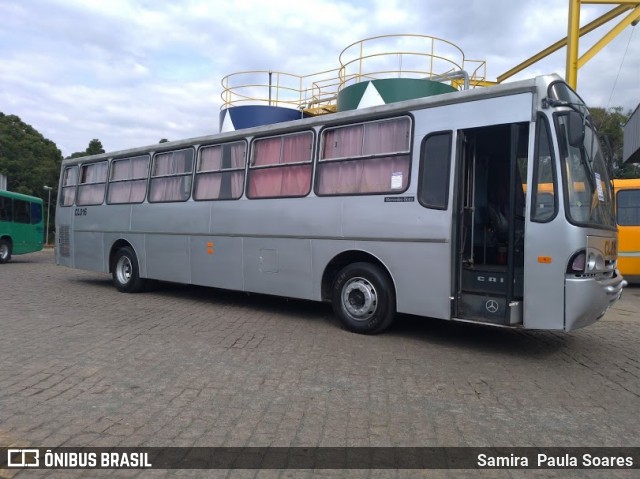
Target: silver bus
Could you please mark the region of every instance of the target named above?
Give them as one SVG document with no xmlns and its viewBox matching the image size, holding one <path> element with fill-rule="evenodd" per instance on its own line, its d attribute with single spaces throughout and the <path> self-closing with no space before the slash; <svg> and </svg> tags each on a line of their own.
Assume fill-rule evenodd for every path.
<svg viewBox="0 0 640 479">
<path fill-rule="evenodd" d="M 612 189 L 599 143 L 584 102 L 556 75 L 447 94 L 63 161 L 56 218 L 56 262 L 60 265 L 110 274 L 118 290 L 131 293 L 145 290 L 149 279 L 329 302 L 346 329 L 360 333 L 379 333 L 389 326 L 398 313 L 516 328 L 570 331 L 597 321 L 620 296 L 625 283 L 617 270 L 617 238 Z"/>
</svg>

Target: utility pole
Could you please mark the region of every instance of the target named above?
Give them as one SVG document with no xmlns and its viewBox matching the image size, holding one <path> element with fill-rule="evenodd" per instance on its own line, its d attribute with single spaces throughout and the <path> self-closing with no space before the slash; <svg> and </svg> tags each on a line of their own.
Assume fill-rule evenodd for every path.
<svg viewBox="0 0 640 479">
<path fill-rule="evenodd" d="M 46 186 L 43 186 L 44 190 L 48 191 L 47 212 L 46 232 L 45 241 L 45 245 L 48 245 L 49 241 L 49 230 L 50 208 L 50 199 L 52 188 L 53 187 L 48 186 L 44 185 Z"/>
</svg>

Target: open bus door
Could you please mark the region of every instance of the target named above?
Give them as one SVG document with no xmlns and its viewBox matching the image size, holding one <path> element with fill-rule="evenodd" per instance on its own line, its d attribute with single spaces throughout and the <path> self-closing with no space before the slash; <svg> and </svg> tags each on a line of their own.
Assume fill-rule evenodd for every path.
<svg viewBox="0 0 640 479">
<path fill-rule="evenodd" d="M 514 123 L 468 129 L 459 131 L 457 180 L 458 186 L 456 232 L 453 243 L 455 272 L 452 316 L 457 319 L 504 325 L 522 324 L 523 306 L 525 203 L 525 192 L 529 123 Z"/>
</svg>

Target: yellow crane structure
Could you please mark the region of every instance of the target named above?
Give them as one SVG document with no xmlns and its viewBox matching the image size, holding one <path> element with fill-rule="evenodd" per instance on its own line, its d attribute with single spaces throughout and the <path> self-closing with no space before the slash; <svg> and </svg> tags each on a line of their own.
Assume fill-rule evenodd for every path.
<svg viewBox="0 0 640 479">
<path fill-rule="evenodd" d="M 577 89 L 577 71 L 629 25 L 636 25 L 640 20 L 640 2 L 636 0 L 569 0 L 568 32 L 566 37 L 556 42 L 508 71 L 497 77 L 497 83 L 500 83 L 563 47 L 567 47 L 565 80 L 573 89 Z M 585 53 L 579 57 L 579 38 L 586 34 L 615 19 L 624 13 L 628 14 L 599 40 Z M 582 4 L 616 5 L 613 9 L 582 27 L 579 26 L 580 20 L 580 8 Z"/>
<path fill-rule="evenodd" d="M 256 105 L 297 110 L 309 116 L 337 112 L 337 100 L 341 91 L 354 83 L 378 80 L 384 78 L 417 78 L 449 83 L 455 88 L 481 87 L 499 84 L 560 49 L 567 47 L 565 81 L 576 91 L 578 70 L 626 28 L 640 22 L 640 0 L 567 0 L 569 5 L 567 36 L 551 45 L 497 77 L 495 81 L 486 80 L 486 61 L 467 59 L 461 48 L 445 39 L 420 34 L 380 35 L 355 42 L 344 49 L 339 56 L 340 67 L 307 75 L 302 75 L 273 71 L 249 71 L 233 73 L 222 78 L 222 116 L 227 116 L 224 112 L 235 107 Z M 579 38 L 616 19 L 624 17 L 583 54 L 579 57 Z M 613 8 L 584 26 L 580 27 L 580 13 L 581 5 L 609 5 Z"/>
</svg>

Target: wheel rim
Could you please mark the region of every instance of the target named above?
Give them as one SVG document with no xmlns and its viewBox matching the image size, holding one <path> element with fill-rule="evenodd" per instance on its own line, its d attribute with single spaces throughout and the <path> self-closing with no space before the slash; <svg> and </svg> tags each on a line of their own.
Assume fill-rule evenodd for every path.
<svg viewBox="0 0 640 479">
<path fill-rule="evenodd" d="M 346 313 L 356 321 L 365 321 L 369 319 L 376 313 L 378 305 L 378 298 L 376 290 L 372 283 L 366 279 L 361 277 L 356 277 L 350 279 L 344 286 L 342 292 L 342 306 Z"/>
<path fill-rule="evenodd" d="M 0 244 L 0 259 L 5 260 L 8 256 L 9 250 L 8 245 L 4 244 Z"/>
<path fill-rule="evenodd" d="M 116 266 L 116 275 L 119 283 L 126 284 L 130 281 L 132 276 L 133 266 L 130 258 L 126 256 L 123 256 L 118 259 Z"/>
</svg>

